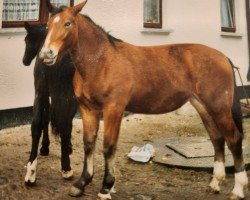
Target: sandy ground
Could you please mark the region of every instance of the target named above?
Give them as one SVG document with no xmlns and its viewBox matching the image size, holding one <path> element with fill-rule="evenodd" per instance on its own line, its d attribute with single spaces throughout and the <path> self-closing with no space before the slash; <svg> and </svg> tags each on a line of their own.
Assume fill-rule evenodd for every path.
<svg viewBox="0 0 250 200">
<path fill-rule="evenodd" d="M 154 140 L 161 137 L 176 136 L 202 136 L 207 134 L 198 116 L 184 116 L 171 113 L 169 114 L 156 116 L 136 115 L 131 115 L 123 119 L 116 159 L 116 178 L 117 176 L 116 187 L 117 193 L 112 195 L 114 200 L 164 200 L 171 199 L 179 200 L 209 199 L 213 200 L 222 199 L 226 199 L 233 186 L 233 174 L 228 174 L 227 178 L 221 187 L 221 194 L 213 194 L 207 190 L 207 186 L 211 178 L 211 173 L 207 172 L 200 172 L 170 168 L 150 162 L 146 164 L 141 164 L 127 159 L 127 154 L 134 145 L 141 146 Z M 35 187 L 29 188 L 24 185 L 24 178 L 26 171 L 26 166 L 29 155 L 31 142 L 30 129 L 30 125 L 7 129 L 0 131 L 0 177 L 5 177 L 9 180 L 7 184 L 0 184 L 0 200 L 51 199 L 70 200 L 75 199 L 68 196 L 67 193 L 73 181 L 81 174 L 83 158 L 82 129 L 81 120 L 74 119 L 73 142 L 74 151 L 71 157 L 72 167 L 75 173 L 75 178 L 71 181 L 66 181 L 61 178 L 60 169 L 60 148 L 58 139 L 51 137 L 51 143 L 50 154 L 47 158 L 39 156 L 38 160 L 37 183 Z M 92 183 L 85 189 L 85 195 L 77 199 L 95 200 L 101 186 L 103 174 L 102 139 L 103 131 L 103 122 L 101 122 L 95 157 L 95 176 Z M 246 135 L 245 139 L 249 139 L 250 135 L 250 119 L 246 119 L 244 124 Z M 246 199 L 250 199 L 250 191 L 246 193 Z M 247 174 L 250 175 L 250 170 Z"/>
</svg>

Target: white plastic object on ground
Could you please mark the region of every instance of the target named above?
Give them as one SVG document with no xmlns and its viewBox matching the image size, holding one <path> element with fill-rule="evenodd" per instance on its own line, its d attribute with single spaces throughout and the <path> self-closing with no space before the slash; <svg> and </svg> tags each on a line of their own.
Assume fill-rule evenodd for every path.
<svg viewBox="0 0 250 200">
<path fill-rule="evenodd" d="M 135 161 L 141 162 L 145 163 L 149 161 L 151 157 L 153 157 L 155 152 L 154 148 L 151 144 L 147 144 L 141 147 L 134 146 L 131 150 L 129 154 L 128 155 L 129 158 Z"/>
</svg>

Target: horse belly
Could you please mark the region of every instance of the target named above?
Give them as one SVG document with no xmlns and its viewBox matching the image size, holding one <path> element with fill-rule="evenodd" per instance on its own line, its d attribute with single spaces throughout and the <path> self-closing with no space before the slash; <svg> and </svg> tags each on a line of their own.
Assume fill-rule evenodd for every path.
<svg viewBox="0 0 250 200">
<path fill-rule="evenodd" d="M 157 95 L 155 94 L 148 94 L 146 95 L 133 97 L 129 103 L 126 108 L 126 110 L 131 112 L 145 114 L 160 114 L 170 112 L 175 110 L 179 108 L 183 105 L 188 101 L 188 96 L 186 93 L 182 92 L 176 92 L 171 94 L 167 94 L 163 97 L 162 94 Z"/>
</svg>

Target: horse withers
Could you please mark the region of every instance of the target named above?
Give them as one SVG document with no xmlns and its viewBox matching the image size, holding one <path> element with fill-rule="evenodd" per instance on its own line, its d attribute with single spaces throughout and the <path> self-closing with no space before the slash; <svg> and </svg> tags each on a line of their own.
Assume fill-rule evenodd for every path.
<svg viewBox="0 0 250 200">
<path fill-rule="evenodd" d="M 34 73 L 35 98 L 33 108 L 33 116 L 31 128 L 32 140 L 32 146 L 29 161 L 27 165 L 27 172 L 25 178 L 25 182 L 27 185 L 31 185 L 35 184 L 36 178 L 37 156 L 39 141 L 42 133 L 43 133 L 42 146 L 40 150 L 40 155 L 47 156 L 49 153 L 49 144 L 50 144 L 48 132 L 48 128 L 49 122 L 51 122 L 52 132 L 60 135 L 61 141 L 61 162 L 62 178 L 69 179 L 74 175 L 70 165 L 70 160 L 69 156 L 72 152 L 71 137 L 72 121 L 77 109 L 77 103 L 73 89 L 73 77 L 75 70 L 70 58 L 69 55 L 65 55 L 59 63 L 53 68 L 49 68 L 37 57 L 35 64 Z M 23 58 L 23 64 L 27 66 L 30 65 L 31 61 L 36 57 L 42 46 L 47 33 L 46 27 L 41 25 L 36 25 L 32 26 L 25 22 L 25 28 L 27 32 L 25 39 L 26 46 Z"/>
<path fill-rule="evenodd" d="M 97 25 L 87 16 L 79 14 L 87 1 L 70 8 L 54 8 L 48 23 L 48 34 L 39 55 L 44 63 L 51 66 L 58 63 L 66 52 L 70 52 L 71 56 L 76 68 L 76 73 L 74 79 L 74 88 L 76 96 L 80 104 L 80 109 L 84 126 L 84 150 L 85 154 L 83 171 L 81 177 L 74 184 L 69 193 L 72 197 L 82 195 L 85 186 L 91 182 L 94 174 L 94 165 L 93 156 L 99 124 L 99 113 L 103 111 L 104 127 L 104 136 L 103 149 L 105 161 L 105 172 L 102 187 L 98 196 L 102 199 L 111 199 L 112 188 L 115 182 L 114 167 L 114 161 L 122 115 L 125 110 L 136 113 L 151 114 L 158 114 L 170 112 L 180 107 L 188 101 L 196 108 L 211 139 L 215 153 L 214 171 L 212 180 L 209 185 L 213 191 L 219 192 L 220 188 L 219 184 L 225 179 L 225 141 L 231 151 L 234 159 L 235 173 L 235 183 L 230 198 L 235 199 L 244 198 L 244 188 L 248 182 L 242 151 L 243 130 L 239 100 L 234 91 L 235 83 L 231 61 L 220 52 L 212 48 L 199 44 L 172 44 L 159 46 L 141 47 L 130 44 L 114 38 Z"/>
</svg>

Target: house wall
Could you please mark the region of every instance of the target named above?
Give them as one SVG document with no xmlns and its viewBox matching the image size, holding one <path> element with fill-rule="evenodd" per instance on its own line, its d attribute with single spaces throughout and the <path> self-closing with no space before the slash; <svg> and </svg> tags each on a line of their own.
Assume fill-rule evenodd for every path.
<svg viewBox="0 0 250 200">
<path fill-rule="evenodd" d="M 150 34 L 142 32 L 143 28 L 143 0 L 91 0 L 86 5 L 82 12 L 89 15 L 95 22 L 103 27 L 114 36 L 130 43 L 138 45 L 154 45 L 170 43 L 181 43 L 185 42 L 192 43 L 201 43 L 217 49 L 223 52 L 232 60 L 235 65 L 240 67 L 244 82 L 247 83 L 246 78 L 248 62 L 247 31 L 246 33 L 245 1 L 236 1 L 236 11 L 237 37 L 222 37 L 220 30 L 220 1 L 216 0 L 205 1 L 195 0 L 163 0 L 163 29 L 167 31 L 172 30 L 169 34 L 156 33 Z M 10 33 L 7 29 L 0 29 L 0 92 L 1 96 L 0 101 L 0 110 L 12 108 L 31 106 L 33 103 L 34 94 L 33 77 L 33 71 L 34 61 L 29 68 L 22 65 L 22 58 L 24 51 L 24 41 L 25 33 L 24 29 L 12 29 Z M 75 0 L 76 5 L 82 0 Z M 0 11 L 2 4 L 2 0 L 0 0 Z M 1 20 L 1 12 L 0 14 L 0 22 Z"/>
<path fill-rule="evenodd" d="M 31 67 L 25 67 L 22 63 L 22 58 L 24 51 L 24 41 L 25 33 L 24 29 L 0 29 L 0 110 L 23 107 L 31 106 L 33 103 L 34 92 L 33 79 L 33 70 L 34 62 Z M 2 10 L 3 0 L 0 0 L 0 22 L 2 22 Z"/>
</svg>

